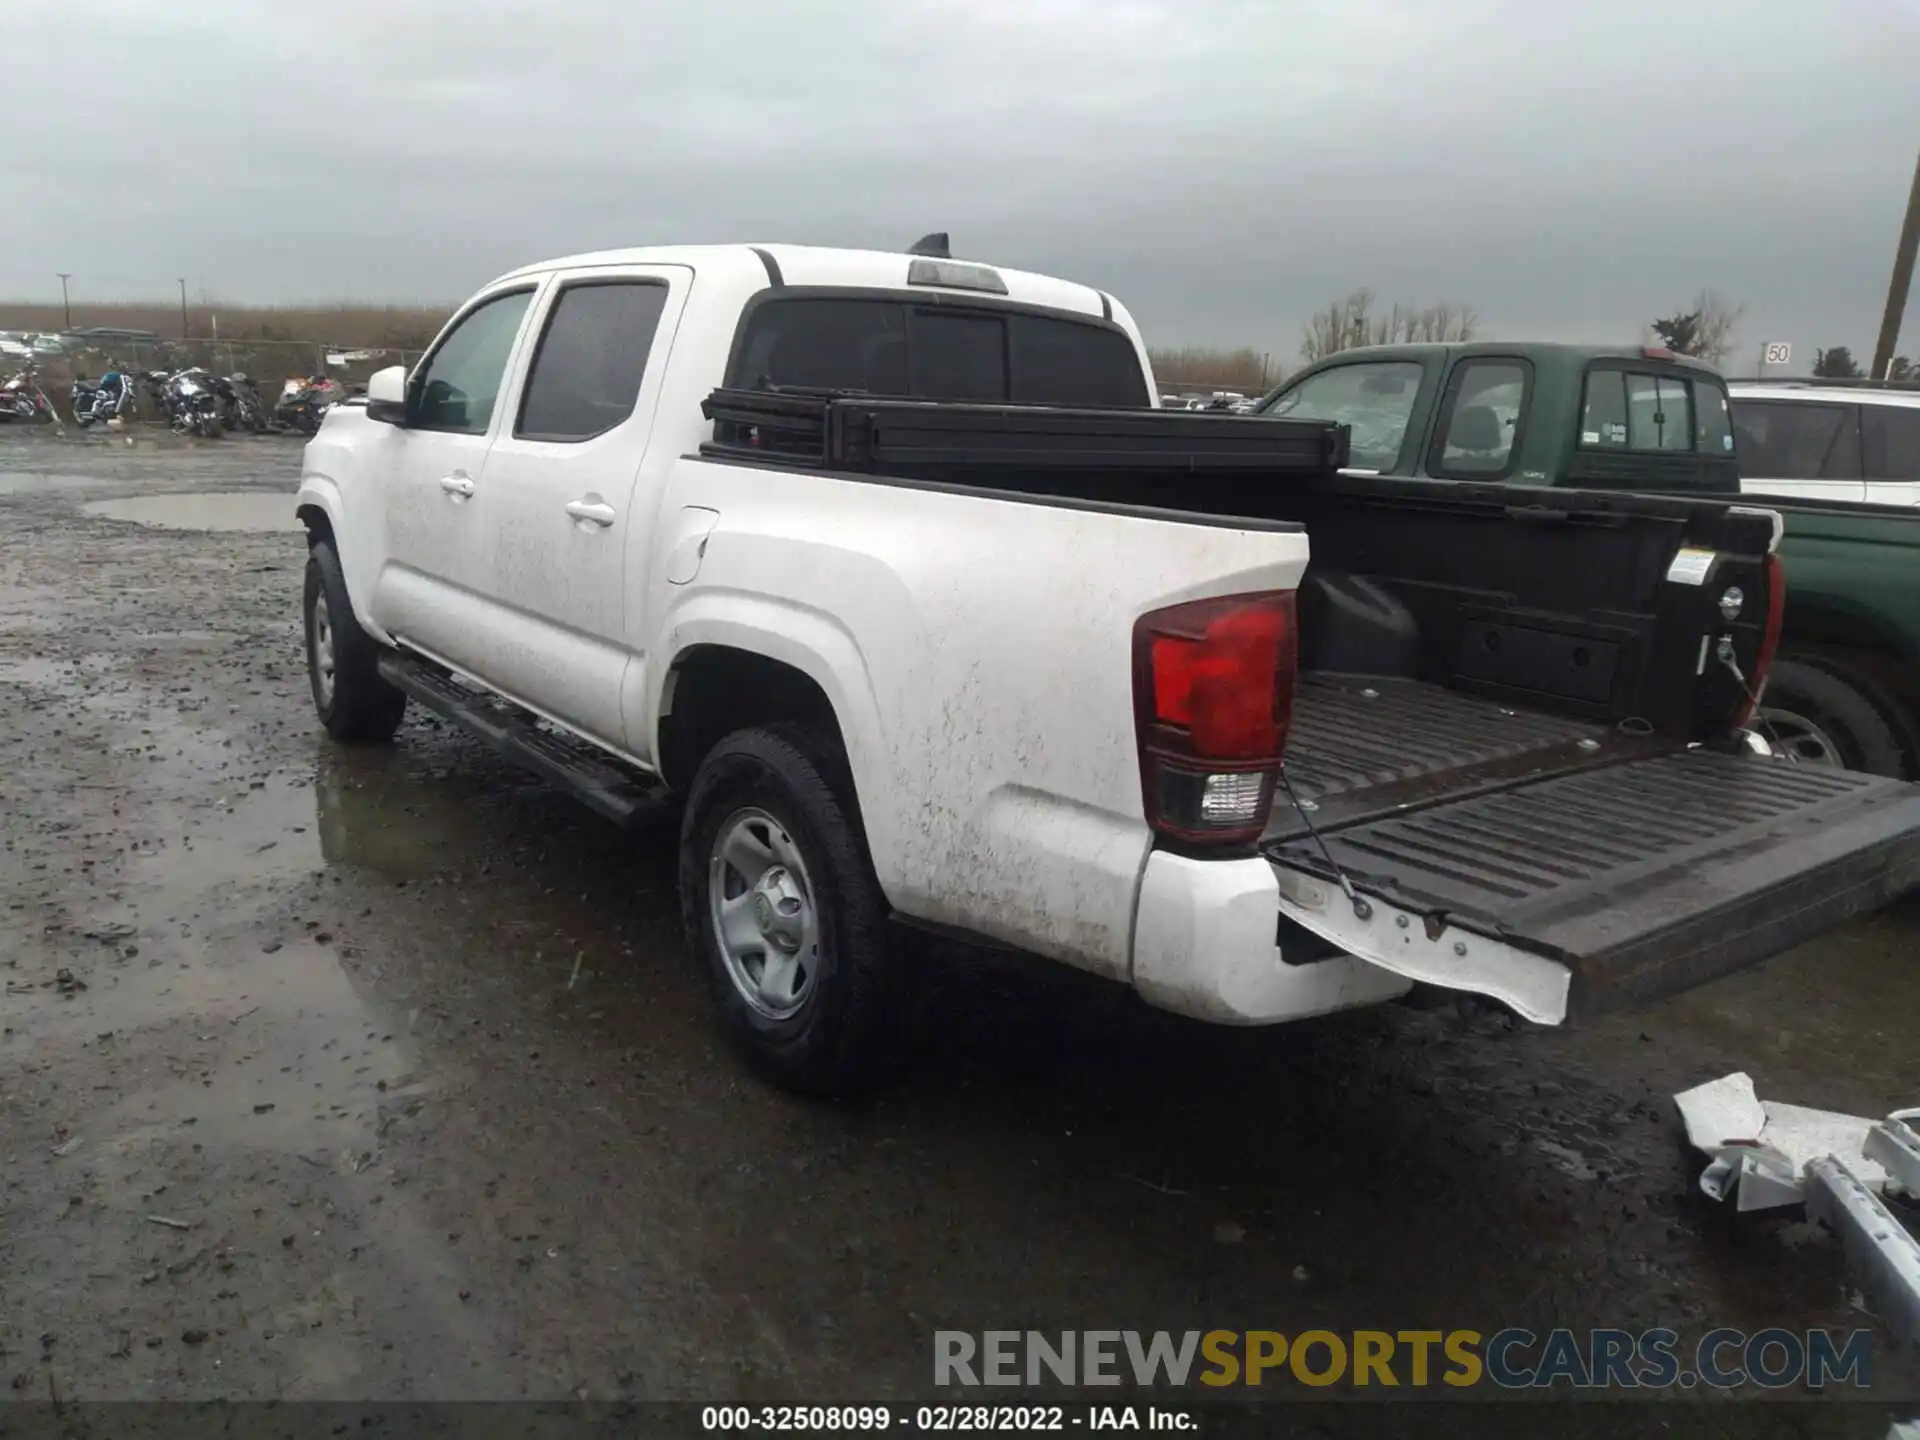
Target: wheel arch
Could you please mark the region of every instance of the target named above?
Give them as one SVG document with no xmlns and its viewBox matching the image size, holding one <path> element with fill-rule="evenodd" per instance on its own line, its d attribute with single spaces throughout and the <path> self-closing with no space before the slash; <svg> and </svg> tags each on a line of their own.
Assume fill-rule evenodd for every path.
<svg viewBox="0 0 1920 1440">
<path fill-rule="evenodd" d="M 869 839 L 883 886 L 890 883 L 888 807 L 870 802 L 889 791 L 883 726 L 866 666 L 850 634 L 823 615 L 751 602 L 743 609 L 735 595 L 725 612 L 685 613 L 672 625 L 669 657 L 650 684 L 651 754 L 666 784 L 684 794 L 703 756 L 727 733 L 751 726 L 797 720 L 815 727 L 838 746 L 853 803 Z"/>
</svg>

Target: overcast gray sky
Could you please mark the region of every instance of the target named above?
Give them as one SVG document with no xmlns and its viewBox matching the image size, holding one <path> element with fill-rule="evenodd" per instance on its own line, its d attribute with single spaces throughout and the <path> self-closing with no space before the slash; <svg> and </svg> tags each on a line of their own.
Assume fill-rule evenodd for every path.
<svg viewBox="0 0 1920 1440">
<path fill-rule="evenodd" d="M 4 43 L 9 144 L 0 148 L 0 296 L 59 296 L 55 270 L 72 270 L 75 298 L 165 298 L 184 274 L 193 293 L 237 301 L 457 300 L 490 275 L 535 258 L 619 244 L 756 239 L 901 247 L 930 228 L 952 231 L 957 253 L 1085 279 L 1123 295 L 1155 343 L 1250 344 L 1294 364 L 1303 319 L 1327 298 L 1364 284 L 1388 300 L 1457 299 L 1479 307 L 1487 334 L 1625 341 L 1708 285 L 1744 306 L 1742 350 L 1769 338 L 1870 351 L 1920 137 L 1920 0 L 701 0 L 329 0 L 301 7 L 250 0 L 12 0 Z M 1901 348 L 1920 353 L 1920 302 Z"/>
</svg>

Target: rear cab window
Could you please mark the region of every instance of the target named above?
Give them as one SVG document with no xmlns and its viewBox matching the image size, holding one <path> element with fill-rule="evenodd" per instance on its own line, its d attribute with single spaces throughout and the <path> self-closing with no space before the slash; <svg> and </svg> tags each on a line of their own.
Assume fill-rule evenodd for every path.
<svg viewBox="0 0 1920 1440">
<path fill-rule="evenodd" d="M 1708 378 L 1640 370 L 1613 365 L 1595 366 L 1587 374 L 1578 441 L 1582 449 L 1607 451 L 1732 453 L 1733 443 L 1725 390 Z"/>
<path fill-rule="evenodd" d="M 742 321 L 728 368 L 729 387 L 827 389 L 906 398 L 976 402 L 1138 408 L 1152 404 L 1145 373 L 1131 338 L 1117 326 L 1104 321 L 1002 305 L 958 304 L 876 294 L 783 296 L 775 292 L 754 304 Z"/>
<path fill-rule="evenodd" d="M 1711 371 L 1651 356 L 1600 356 L 1585 365 L 1572 456 L 1564 475 L 1568 483 L 1599 488 L 1644 488 L 1662 491 L 1736 493 L 1738 488 L 1733 427 L 1725 384 Z"/>
</svg>

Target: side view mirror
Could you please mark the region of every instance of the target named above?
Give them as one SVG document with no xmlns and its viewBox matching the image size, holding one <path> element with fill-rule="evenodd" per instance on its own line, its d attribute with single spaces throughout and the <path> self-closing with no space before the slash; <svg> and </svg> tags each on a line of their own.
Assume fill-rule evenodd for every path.
<svg viewBox="0 0 1920 1440">
<path fill-rule="evenodd" d="M 406 403 L 407 369 L 401 364 L 378 370 L 369 377 L 367 388 L 367 415 L 370 420 L 402 426 L 406 423 Z"/>
</svg>

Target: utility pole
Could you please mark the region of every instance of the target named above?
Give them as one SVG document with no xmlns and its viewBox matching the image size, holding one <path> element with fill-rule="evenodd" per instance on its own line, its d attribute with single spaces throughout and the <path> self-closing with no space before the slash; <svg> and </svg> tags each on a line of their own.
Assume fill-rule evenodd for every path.
<svg viewBox="0 0 1920 1440">
<path fill-rule="evenodd" d="M 56 272 L 62 284 L 64 322 L 66 331 L 72 329 L 70 305 L 68 294 L 68 282 L 73 272 Z"/>
<path fill-rule="evenodd" d="M 189 338 L 187 299 L 185 277 L 180 277 L 177 282 L 180 289 L 180 298 L 183 341 Z"/>
<path fill-rule="evenodd" d="M 1920 162 L 1918 160 L 1893 267 L 1888 296 L 1870 373 L 1875 380 L 1885 378 L 1894 355 L 1908 298 L 1916 260 L 1916 250 L 1920 248 Z"/>
</svg>

